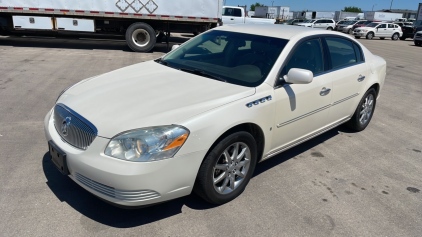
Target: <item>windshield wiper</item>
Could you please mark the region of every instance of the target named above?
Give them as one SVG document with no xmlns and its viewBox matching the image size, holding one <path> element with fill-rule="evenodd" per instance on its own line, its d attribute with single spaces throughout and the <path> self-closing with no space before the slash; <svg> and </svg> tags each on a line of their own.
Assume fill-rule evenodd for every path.
<svg viewBox="0 0 422 237">
<path fill-rule="evenodd" d="M 161 58 L 159 58 L 155 60 L 154 61 L 163 65 L 168 65 L 168 63 Z"/>
<path fill-rule="evenodd" d="M 194 69 L 181 68 L 178 70 L 180 70 L 191 73 L 197 75 L 202 76 L 216 80 L 224 82 L 228 82 L 226 80 L 218 76 L 213 75 L 206 72 L 202 70 Z"/>
</svg>

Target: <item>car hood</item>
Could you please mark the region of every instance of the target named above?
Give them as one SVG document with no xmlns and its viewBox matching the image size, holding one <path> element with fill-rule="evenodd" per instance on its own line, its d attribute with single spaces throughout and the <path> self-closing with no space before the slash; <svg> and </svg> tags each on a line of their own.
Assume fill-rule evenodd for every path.
<svg viewBox="0 0 422 237">
<path fill-rule="evenodd" d="M 298 23 L 300 24 L 296 24 L 299 26 L 310 26 L 314 23 Z"/>
<path fill-rule="evenodd" d="M 85 80 L 75 85 L 63 93 L 57 102 L 66 105 L 96 126 L 99 136 L 110 138 L 124 131 L 145 127 L 162 125 L 177 124 L 189 118 L 204 112 L 234 101 L 250 96 L 255 93 L 255 88 L 245 87 L 214 80 L 174 69 L 152 61 L 143 63 L 137 64 Z"/>
<path fill-rule="evenodd" d="M 369 27 L 359 27 L 354 30 L 372 30 L 375 28 Z"/>
</svg>

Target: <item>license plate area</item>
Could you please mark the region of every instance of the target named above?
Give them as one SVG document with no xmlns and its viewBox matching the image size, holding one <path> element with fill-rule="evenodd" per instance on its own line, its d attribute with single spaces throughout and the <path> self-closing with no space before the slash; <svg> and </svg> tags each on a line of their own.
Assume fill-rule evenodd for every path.
<svg viewBox="0 0 422 237">
<path fill-rule="evenodd" d="M 50 156 L 53 163 L 63 175 L 69 175 L 69 171 L 67 166 L 66 157 L 66 153 L 65 153 L 58 148 L 54 143 L 53 141 L 48 141 L 49 149 Z"/>
</svg>

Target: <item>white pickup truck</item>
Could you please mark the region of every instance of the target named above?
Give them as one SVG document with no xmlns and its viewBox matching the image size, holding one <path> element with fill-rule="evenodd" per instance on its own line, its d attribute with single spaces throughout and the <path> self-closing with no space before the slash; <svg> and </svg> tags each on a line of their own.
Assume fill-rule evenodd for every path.
<svg viewBox="0 0 422 237">
<path fill-rule="evenodd" d="M 228 6 L 223 6 L 223 10 L 222 17 L 223 25 L 234 24 L 275 24 L 275 19 L 257 18 L 253 18 L 247 17 L 244 8 L 240 7 Z"/>
</svg>

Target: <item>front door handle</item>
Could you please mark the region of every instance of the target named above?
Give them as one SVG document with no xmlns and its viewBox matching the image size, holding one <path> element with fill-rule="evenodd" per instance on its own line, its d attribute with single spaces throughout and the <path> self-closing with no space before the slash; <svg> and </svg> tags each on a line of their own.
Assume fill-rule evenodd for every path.
<svg viewBox="0 0 422 237">
<path fill-rule="evenodd" d="M 359 75 L 359 76 L 358 80 L 357 78 L 358 82 L 362 82 L 365 78 L 365 76 Z"/>
<path fill-rule="evenodd" d="M 320 95 L 323 96 L 328 95 L 330 93 L 331 89 L 323 87 L 320 92 Z"/>
<path fill-rule="evenodd" d="M 232 20 L 234 20 L 234 18 L 229 19 Z"/>
</svg>

